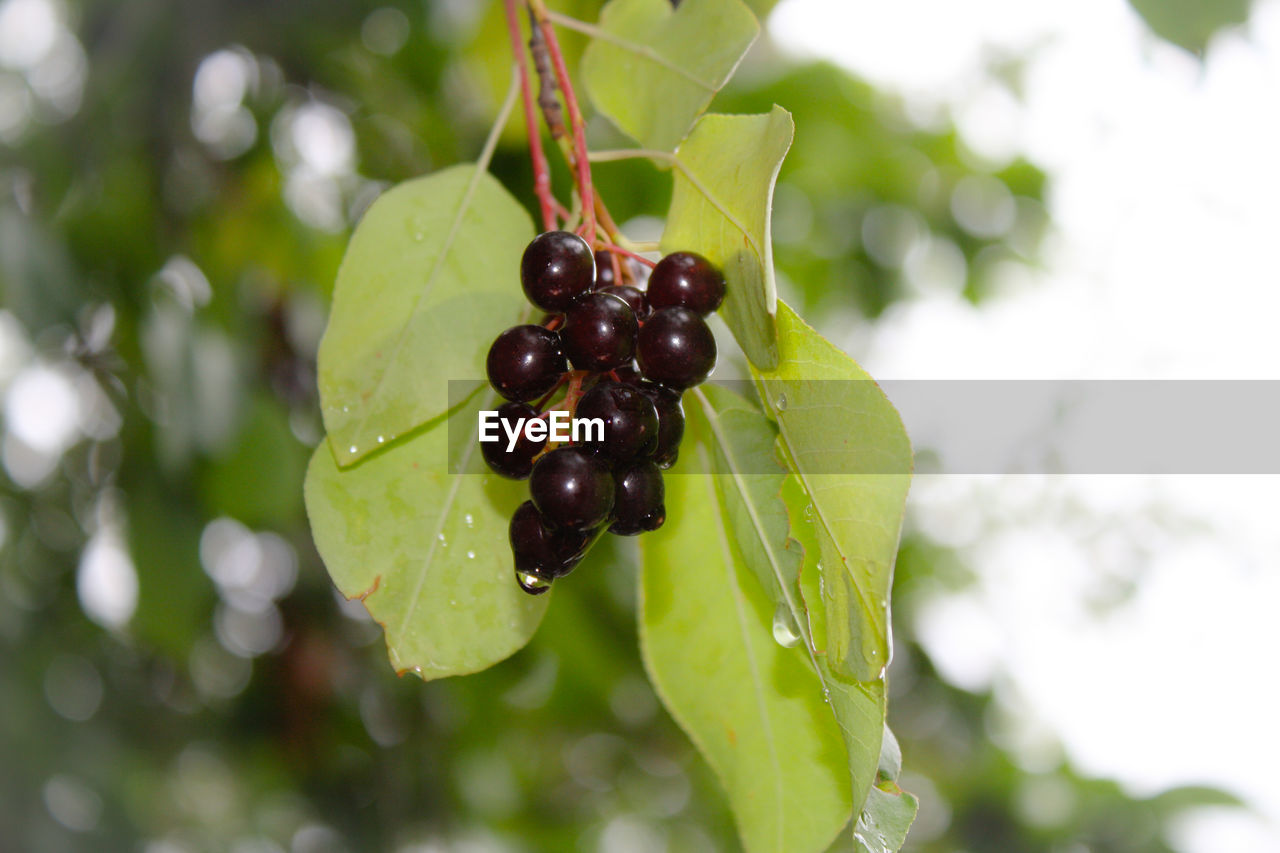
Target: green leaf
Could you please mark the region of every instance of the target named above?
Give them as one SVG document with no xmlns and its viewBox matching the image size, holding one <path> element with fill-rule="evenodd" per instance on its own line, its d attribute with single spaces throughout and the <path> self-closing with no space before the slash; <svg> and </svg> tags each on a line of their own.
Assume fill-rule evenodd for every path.
<svg viewBox="0 0 1280 853">
<path fill-rule="evenodd" d="M 745 850 L 793 853 L 822 850 L 847 823 L 853 808 L 839 726 L 823 701 L 822 686 L 801 649 L 782 648 L 772 637 L 773 604 L 746 566 L 725 519 L 722 488 L 728 478 L 707 475 L 714 468 L 707 444 L 687 436 L 680 462 L 666 479 L 668 520 L 662 529 L 641 538 L 641 649 L 650 677 L 664 703 L 724 783 Z"/>
<path fill-rule="evenodd" d="M 918 809 L 918 800 L 898 786 L 897 781 L 901 767 L 901 753 L 896 739 L 886 725 L 876 785 L 871 788 L 854 827 L 855 848 L 864 853 L 892 853 L 902 847 Z"/>
<path fill-rule="evenodd" d="M 779 427 L 779 445 L 808 502 L 792 508 L 793 525 L 807 524 L 818 547 L 816 566 L 821 575 L 822 603 L 826 628 L 825 653 L 835 674 L 865 682 L 879 680 L 888 662 L 889 593 L 912 464 L 911 448 L 899 415 L 877 385 L 851 358 L 817 334 L 784 303 L 779 306 L 778 319 L 780 362 L 775 371 L 754 371 L 764 400 Z"/>
<path fill-rule="evenodd" d="M 486 389 L 419 432 L 353 466 L 340 470 L 327 443 L 322 443 L 312 457 L 305 485 L 306 504 L 316 545 L 336 585 L 348 598 L 361 598 L 373 617 L 384 626 L 391 663 L 399 671 L 412 671 L 426 679 L 479 671 L 507 657 L 526 643 L 540 622 L 549 596 L 531 597 L 517 586 L 506 541 L 508 520 L 526 493 L 525 485 L 486 473 L 450 473 L 448 462 L 448 433 L 470 435 L 457 469 L 470 471 L 480 453 L 475 437 L 478 409 L 495 407 L 494 395 Z"/>
<path fill-rule="evenodd" d="M 703 254 L 724 270 L 728 291 L 719 312 L 752 363 L 763 370 L 777 366 L 778 356 L 774 318 L 777 300 L 772 257 L 770 222 L 773 189 L 779 169 L 793 138 L 793 124 L 789 112 L 777 106 L 765 115 L 705 115 L 675 154 L 674 188 L 667 224 L 660 244 L 664 253 L 688 249 Z"/>
<path fill-rule="evenodd" d="M 753 403 L 721 386 L 704 386 L 690 393 L 688 409 L 690 435 L 703 446 L 712 448 L 718 509 L 741 560 L 760 583 L 773 608 L 772 629 L 776 641 L 793 638 L 801 642 L 844 740 L 854 804 L 862 802 L 874 781 L 885 709 L 883 683 L 855 684 L 836 678 L 814 642 L 813 625 L 822 618 L 823 607 L 807 607 L 797 583 L 804 555 L 819 553 L 811 526 L 798 525 L 797 529 L 811 540 L 802 546 L 792 535 L 788 507 L 783 498 L 783 490 L 793 479 L 775 458 L 776 429 Z M 816 594 L 807 600 L 821 602 Z"/>
<path fill-rule="evenodd" d="M 401 184 L 382 195 L 366 212 L 352 238 L 337 277 L 329 322 L 318 353 L 319 384 L 324 421 L 339 465 L 347 465 L 442 414 L 448 408 L 446 380 L 482 376 L 487 347 L 497 333 L 518 321 L 523 309 L 517 277 L 521 253 L 534 234 L 528 214 L 492 176 L 467 163 Z"/>
<path fill-rule="evenodd" d="M 706 385 L 691 391 L 684 400 L 692 431 L 696 431 L 714 451 L 715 470 L 725 478 L 721 490 L 727 524 L 748 568 L 752 571 L 782 617 L 793 620 L 800 610 L 797 580 L 803 556 L 799 543 L 789 536 L 790 521 L 779 491 L 788 472 L 776 458 L 777 428 L 757 406 L 722 385 Z"/>
<path fill-rule="evenodd" d="M 614 0 L 605 6 L 583 58 L 583 83 L 594 105 L 622 130 L 648 148 L 664 151 L 673 150 L 731 75 L 759 32 L 759 25 L 750 9 L 740 0 L 686 0 L 675 11 L 668 0 Z"/>
<path fill-rule="evenodd" d="M 1130 4 L 1158 36 L 1198 55 L 1203 54 L 1209 40 L 1218 30 L 1247 21 L 1251 5 L 1250 0 L 1130 0 Z"/>
</svg>

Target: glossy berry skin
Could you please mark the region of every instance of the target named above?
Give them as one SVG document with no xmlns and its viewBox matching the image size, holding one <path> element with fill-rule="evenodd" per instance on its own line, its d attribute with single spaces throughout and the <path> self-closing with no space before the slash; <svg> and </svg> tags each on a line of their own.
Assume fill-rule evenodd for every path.
<svg viewBox="0 0 1280 853">
<path fill-rule="evenodd" d="M 685 421 L 680 392 L 673 389 L 647 382 L 642 382 L 636 387 L 653 401 L 658 417 L 658 440 L 652 456 L 654 463 L 661 469 L 670 468 L 676 461 L 685 426 Z"/>
<path fill-rule="evenodd" d="M 599 250 L 594 253 L 595 267 L 595 289 L 599 289 L 620 283 L 615 275 L 611 253 L 606 250 Z"/>
<path fill-rule="evenodd" d="M 564 313 L 577 297 L 591 289 L 595 278 L 595 263 L 592 251 L 586 241 L 571 232 L 563 231 L 549 231 L 538 235 L 525 249 L 521 263 L 521 280 L 524 291 L 530 302 L 548 313 Z"/>
<path fill-rule="evenodd" d="M 624 464 L 615 470 L 616 496 L 614 512 L 615 520 L 609 529 L 612 533 L 629 536 L 658 529 L 665 522 L 664 485 L 662 475 L 657 465 L 647 459 Z"/>
<path fill-rule="evenodd" d="M 517 572 L 528 572 L 547 579 L 563 576 L 573 569 L 585 554 L 591 542 L 591 533 L 566 529 L 555 529 L 548 525 L 532 501 L 525 501 L 513 514 L 509 527 L 509 539 Z"/>
<path fill-rule="evenodd" d="M 499 439 L 493 442 L 480 442 L 482 456 L 491 469 L 504 477 L 520 480 L 528 478 L 532 470 L 534 457 L 545 447 L 545 441 L 532 441 L 521 431 L 514 447 L 509 453 L 507 449 L 509 441 L 506 430 L 500 425 L 497 431 Z M 526 403 L 506 402 L 497 409 L 499 421 L 507 423 L 513 428 L 520 419 L 528 420 L 537 417 L 538 411 Z"/>
<path fill-rule="evenodd" d="M 628 285 L 612 285 L 607 287 L 599 288 L 598 292 L 611 294 L 620 298 L 630 306 L 635 314 L 638 321 L 644 321 L 650 313 L 650 307 L 644 292 L 635 287 Z"/>
<path fill-rule="evenodd" d="M 677 306 L 688 308 L 704 317 L 718 309 L 724 299 L 726 287 L 723 274 L 703 256 L 690 252 L 676 252 L 663 257 L 651 272 L 647 292 L 649 303 L 654 309 Z"/>
<path fill-rule="evenodd" d="M 659 434 L 658 414 L 653 401 L 637 389 L 622 383 L 605 380 L 599 382 L 585 393 L 578 403 L 575 412 L 577 418 L 598 418 L 604 422 L 603 443 L 598 446 L 598 451 L 613 461 L 628 460 L 651 454 L 657 445 Z"/>
<path fill-rule="evenodd" d="M 559 334 L 536 325 L 520 325 L 508 329 L 500 334 L 491 346 L 486 361 L 487 374 L 490 383 L 505 399 L 522 402 L 532 400 L 545 394 L 556 384 L 567 369 L 567 365 Z"/>
<path fill-rule="evenodd" d="M 614 482 L 607 460 L 584 447 L 560 447 L 542 456 L 534 466 L 529 482 L 531 498 L 547 523 L 554 527 L 583 530 L 597 526 L 608 519 L 614 503 Z"/>
<path fill-rule="evenodd" d="M 654 311 L 639 333 L 636 354 L 637 361 L 645 378 L 663 385 L 682 390 L 703 382 L 715 367 L 717 353 L 714 336 L 702 317 L 690 309 L 682 307 L 668 307 Z"/>
<path fill-rule="evenodd" d="M 607 293 L 589 293 L 579 299 L 566 314 L 565 322 L 560 332 L 565 354 L 576 369 L 603 372 L 622 366 L 631 361 L 635 353 L 638 324 L 635 314 L 627 303 L 618 297 Z"/>
</svg>

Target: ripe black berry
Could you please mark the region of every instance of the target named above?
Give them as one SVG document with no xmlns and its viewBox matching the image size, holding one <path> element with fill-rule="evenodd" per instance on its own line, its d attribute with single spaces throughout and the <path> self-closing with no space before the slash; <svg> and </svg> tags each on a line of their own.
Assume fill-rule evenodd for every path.
<svg viewBox="0 0 1280 853">
<path fill-rule="evenodd" d="M 548 392 L 568 369 L 559 334 L 536 325 L 521 325 L 507 329 L 496 338 L 489 351 L 486 364 L 489 382 L 505 399 L 522 402 L 534 399 Z"/>
<path fill-rule="evenodd" d="M 619 297 L 605 293 L 589 293 L 579 299 L 567 312 L 564 325 L 560 331 L 565 353 L 576 369 L 603 372 L 622 366 L 631 360 L 635 352 L 638 323 L 634 311 Z"/>
<path fill-rule="evenodd" d="M 653 453 L 653 461 L 660 468 L 670 468 L 676 461 L 685 426 L 685 419 L 679 391 L 652 383 L 642 382 L 636 387 L 654 403 L 658 418 L 658 441 Z"/>
<path fill-rule="evenodd" d="M 591 540 L 591 533 L 566 529 L 554 529 L 547 524 L 532 501 L 525 501 L 513 514 L 509 527 L 509 538 L 517 575 L 532 575 L 547 581 L 567 574 L 582 559 Z M 522 579 L 525 590 L 534 594 L 545 591 L 549 585 L 528 584 Z"/>
<path fill-rule="evenodd" d="M 638 390 L 622 383 L 605 380 L 598 383 L 585 393 L 578 403 L 575 413 L 576 418 L 598 418 L 604 422 L 603 443 L 598 445 L 599 451 L 612 460 L 627 460 L 651 454 L 658 443 L 659 429 L 658 414 L 653 401 Z"/>
<path fill-rule="evenodd" d="M 545 311 L 559 313 L 566 311 L 577 297 L 591 289 L 595 276 L 595 264 L 592 252 L 585 240 L 568 231 L 549 231 L 538 235 L 525 249 L 521 264 L 521 282 L 526 295 L 533 304 Z"/>
<path fill-rule="evenodd" d="M 597 250 L 594 255 L 596 272 L 595 277 L 595 289 L 601 289 L 611 285 L 618 284 L 613 265 L 612 254 L 606 250 Z"/>
<path fill-rule="evenodd" d="M 546 454 L 534 465 L 530 479 L 530 493 L 533 501 L 545 520 L 553 526 L 583 530 L 599 525 L 608 518 L 614 503 L 614 482 L 607 462 L 592 451 L 581 447 L 560 447 Z"/>
<path fill-rule="evenodd" d="M 676 252 L 666 256 L 660 260 L 650 275 L 647 292 L 649 303 L 654 309 L 676 306 L 686 307 L 703 316 L 713 313 L 722 303 L 725 293 L 725 281 L 722 273 L 703 256 L 690 252 Z"/>
<path fill-rule="evenodd" d="M 657 465 L 647 459 L 625 464 L 615 471 L 616 495 L 614 511 L 615 522 L 609 528 L 610 532 L 621 535 L 633 535 L 658 529 L 665 522 L 664 485 L 662 475 Z"/>
<path fill-rule="evenodd" d="M 646 319 L 650 312 L 650 307 L 644 292 L 635 287 L 628 285 L 613 285 L 607 287 L 599 288 L 598 292 L 611 294 L 620 298 L 630 306 L 635 314 L 639 322 Z"/>
<path fill-rule="evenodd" d="M 668 307 L 654 311 L 639 333 L 636 355 L 637 361 L 645 378 L 673 388 L 684 389 L 698 384 L 705 380 L 714 368 L 716 361 L 716 347 L 713 334 L 701 317 L 692 310 L 682 307 Z"/>
<path fill-rule="evenodd" d="M 500 475 L 513 479 L 525 479 L 530 475 L 533 465 L 533 458 L 545 445 L 545 440 L 539 441 L 530 440 L 523 430 L 519 433 L 515 446 L 508 452 L 508 434 L 502 424 L 509 424 L 513 430 L 518 421 L 537 417 L 538 411 L 526 403 L 506 402 L 497 409 L 499 423 L 498 432 L 499 440 L 480 442 L 483 457 L 490 468 Z"/>
</svg>

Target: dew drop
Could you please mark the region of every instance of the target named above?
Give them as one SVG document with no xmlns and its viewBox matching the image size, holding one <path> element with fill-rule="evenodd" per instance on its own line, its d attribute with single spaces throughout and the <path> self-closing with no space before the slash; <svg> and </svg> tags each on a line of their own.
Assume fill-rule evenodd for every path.
<svg viewBox="0 0 1280 853">
<path fill-rule="evenodd" d="M 384 443 L 385 439 L 383 435 L 378 435 L 376 438 L 376 442 L 380 445 Z"/>
<path fill-rule="evenodd" d="M 476 552 L 473 550 L 468 550 L 466 554 L 467 558 L 474 560 L 476 557 Z"/>
<path fill-rule="evenodd" d="M 349 448 L 349 452 L 352 454 L 356 454 L 358 451 L 358 447 L 355 445 L 351 445 Z"/>
<path fill-rule="evenodd" d="M 532 573 L 516 570 L 516 578 L 522 590 L 527 593 L 533 595 L 538 595 L 546 592 L 551 586 L 551 580 Z"/>
<path fill-rule="evenodd" d="M 787 398 L 785 394 L 780 394 L 775 401 L 775 407 L 780 412 L 786 410 L 788 403 Z"/>
<path fill-rule="evenodd" d="M 473 529 L 475 524 L 473 515 L 471 513 L 467 513 L 464 517 L 464 523 L 469 529 Z"/>
<path fill-rule="evenodd" d="M 448 547 L 448 543 L 444 534 L 442 533 L 437 534 L 437 538 L 441 545 L 441 547 Z"/>
<path fill-rule="evenodd" d="M 804 512 L 804 516 L 806 520 L 812 521 L 815 516 L 815 506 L 811 503 L 805 506 Z"/>
<path fill-rule="evenodd" d="M 784 603 L 780 603 L 775 610 L 772 627 L 773 637 L 778 644 L 785 648 L 792 648 L 800 642 L 801 638 L 797 624 L 788 606 Z"/>
</svg>

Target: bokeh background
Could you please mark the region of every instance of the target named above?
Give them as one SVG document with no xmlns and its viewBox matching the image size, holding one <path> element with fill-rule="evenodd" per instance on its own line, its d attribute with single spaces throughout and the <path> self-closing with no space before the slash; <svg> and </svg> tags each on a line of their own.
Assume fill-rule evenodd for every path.
<svg viewBox="0 0 1280 853">
<path fill-rule="evenodd" d="M 426 684 L 392 674 L 377 625 L 335 595 L 312 545 L 301 503 L 302 468 L 320 436 L 313 361 L 337 264 L 354 221 L 384 187 L 477 154 L 508 76 L 505 33 L 493 2 L 0 0 L 0 851 L 734 851 L 738 845 L 717 784 L 649 690 L 635 649 L 633 553 L 625 546 L 594 555 L 557 596 L 531 646 L 481 675 Z M 881 378 L 1278 378 L 1276 234 L 1280 229 L 1280 3 L 1090 0 L 1075 3 L 755 1 L 768 29 L 714 107 L 739 112 L 787 106 L 798 133 L 779 180 L 773 224 L 781 291 Z M 1280 849 L 1274 650 L 1280 646 L 1278 483 L 1266 477 L 936 477 L 916 480 L 897 574 L 891 717 L 921 809 L 909 851 L 1272 851 Z M 642 163 L 616 163 L 596 169 L 610 206 L 633 238 L 651 236 L 670 196 L 667 176 Z M 510 127 L 492 169 L 527 204 L 530 176 L 520 126 Z M 594 147 L 622 144 L 605 123 L 593 120 Z M 552 4 L 590 21 L 598 2 Z"/>
</svg>

